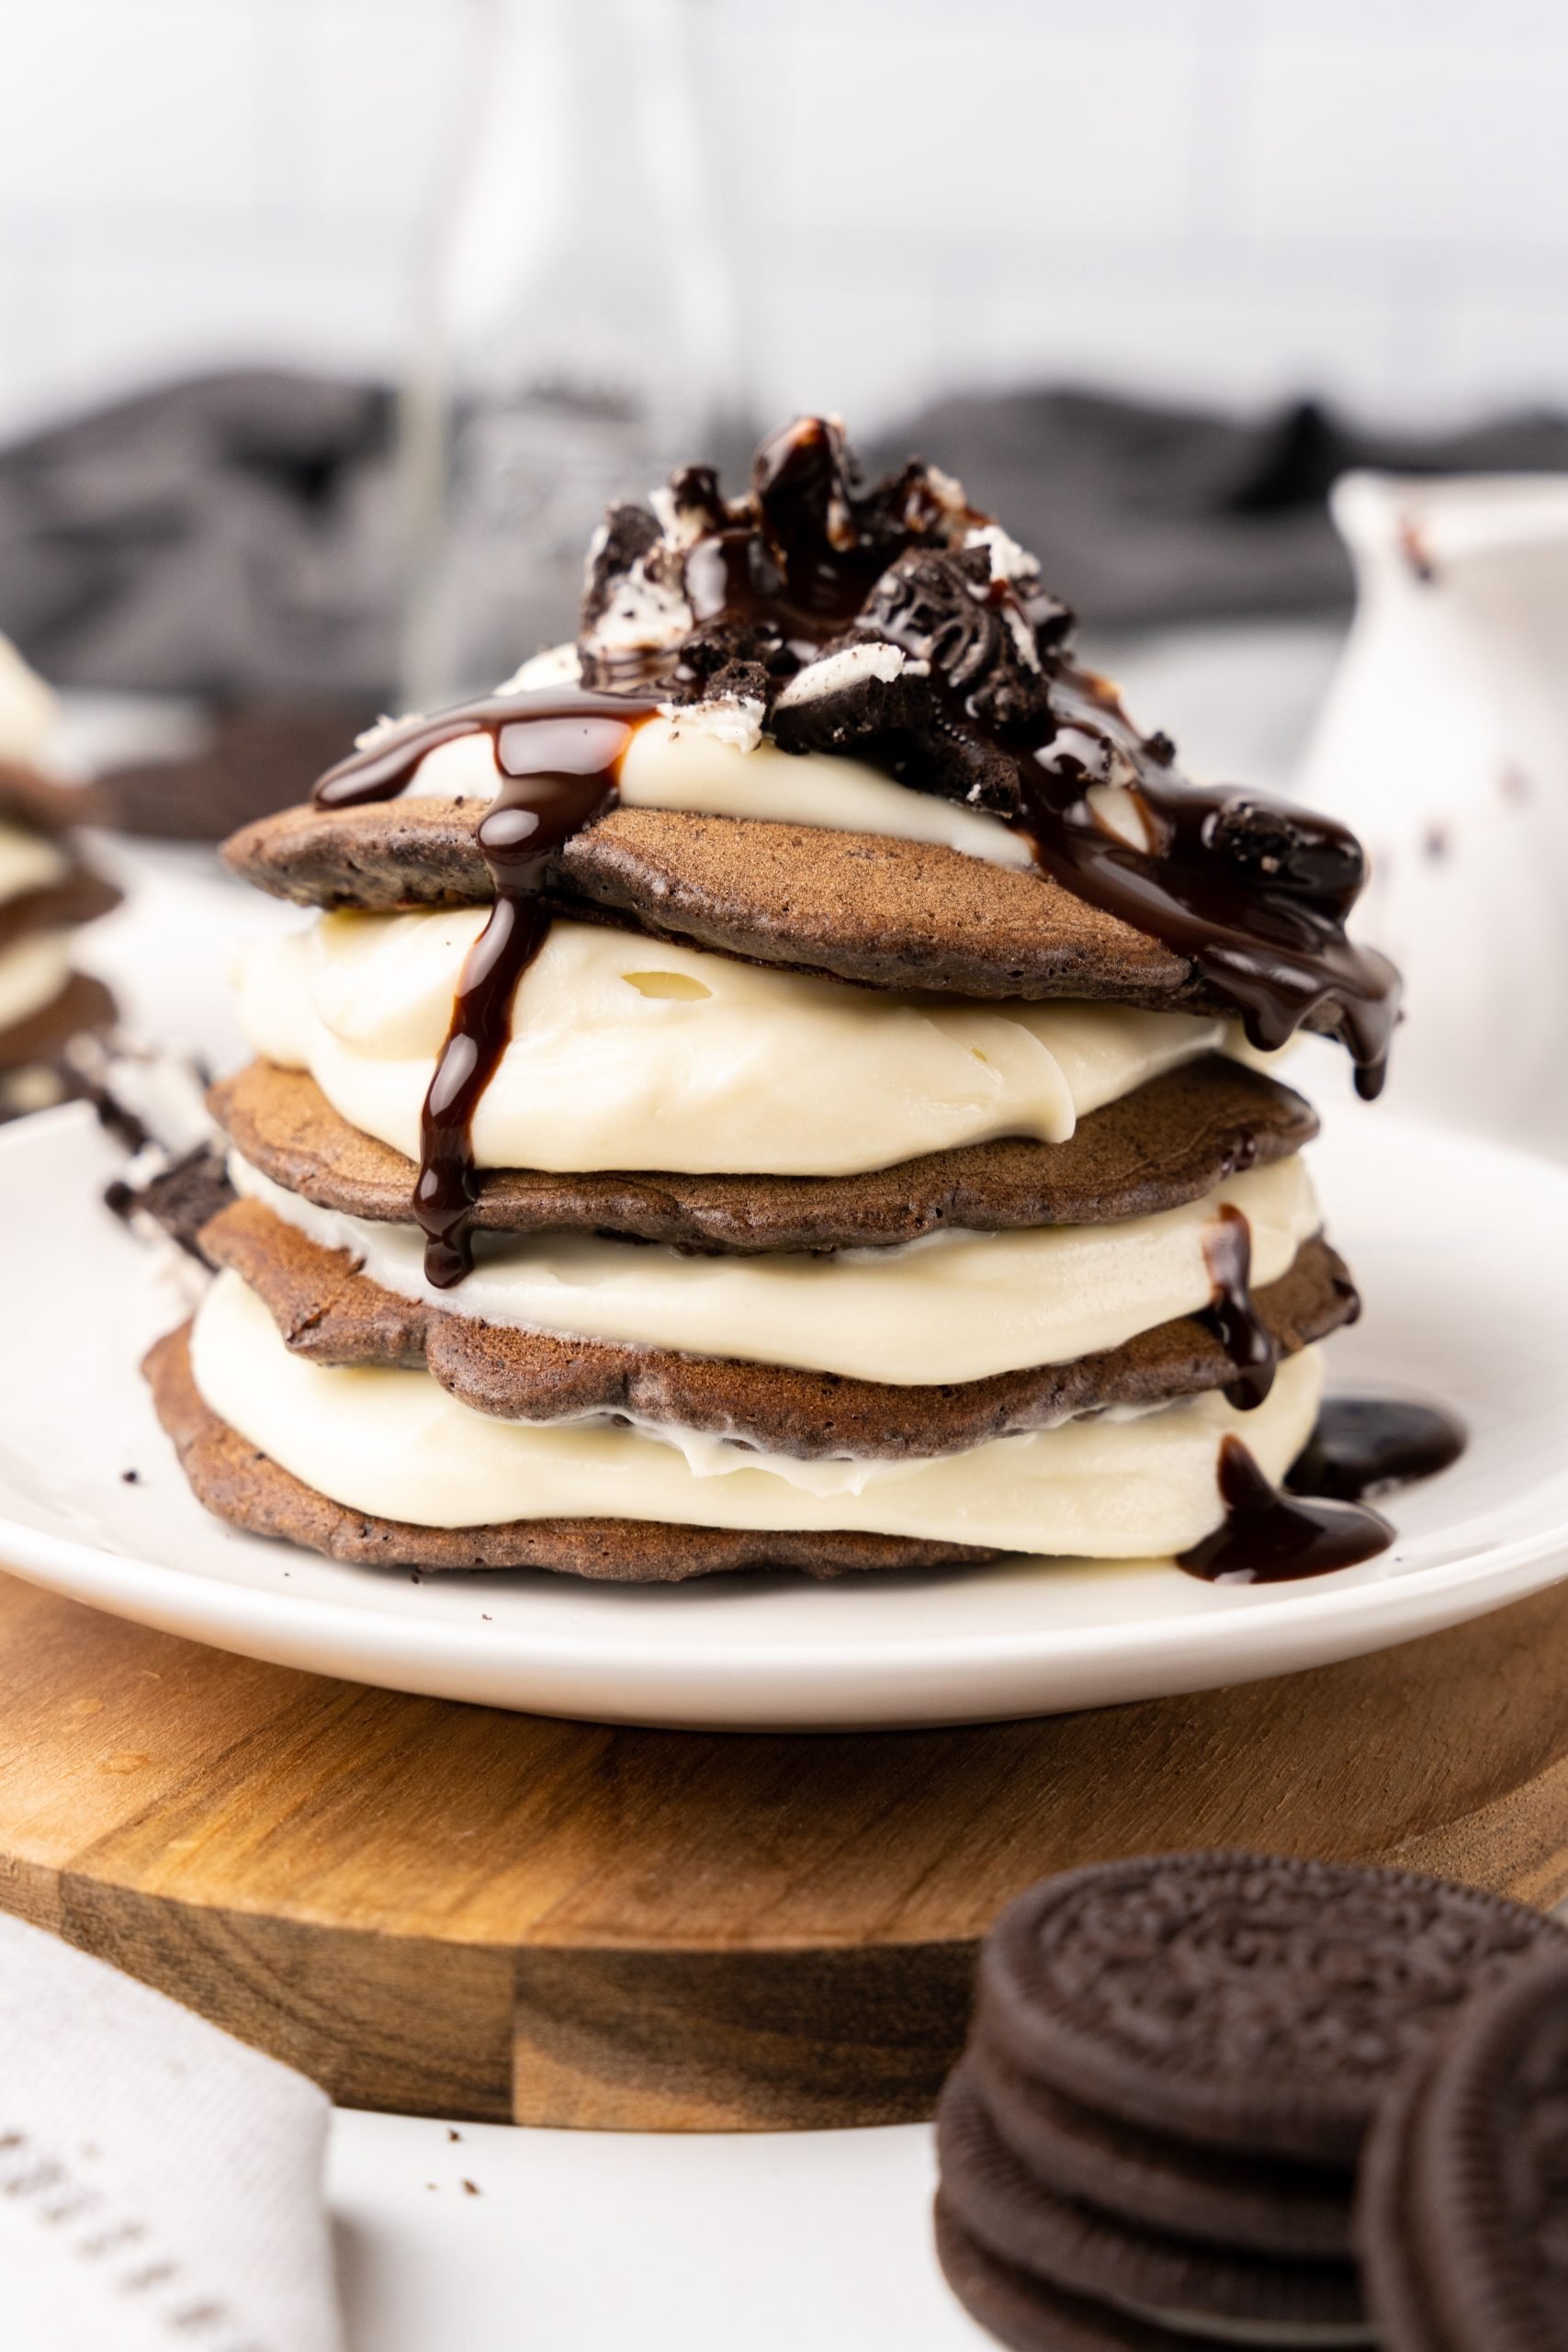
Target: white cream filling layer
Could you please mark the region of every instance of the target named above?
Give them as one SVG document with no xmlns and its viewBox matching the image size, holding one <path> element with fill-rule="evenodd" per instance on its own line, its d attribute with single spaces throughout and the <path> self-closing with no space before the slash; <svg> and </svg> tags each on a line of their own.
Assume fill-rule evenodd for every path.
<svg viewBox="0 0 1568 2352">
<path fill-rule="evenodd" d="M 1323 1383 L 1315 1351 L 1283 1363 L 1268 1402 L 1242 1416 L 1214 1394 L 1128 1421 L 1102 1418 L 999 1441 L 933 1461 L 825 1465 L 849 1474 L 837 1491 L 822 1494 L 808 1474 L 825 1467 L 662 1432 L 596 1423 L 534 1426 L 498 1420 L 466 1408 L 423 1372 L 322 1368 L 290 1355 L 264 1306 L 231 1272 L 220 1275 L 197 1309 L 191 1346 L 195 1381 L 209 1408 L 286 1470 L 341 1505 L 381 1517 L 432 1527 L 479 1526 L 527 1519 L 595 1517 L 780 1532 L 860 1530 L 1043 1554 L 1120 1557 L 1162 1556 L 1196 1544 L 1220 1521 L 1216 1449 L 1224 1434 L 1238 1432 L 1268 1476 L 1278 1481 L 1311 1432 Z"/>
<path fill-rule="evenodd" d="M 1064 1142 L 1080 1116 L 1204 1052 L 1240 1046 L 1239 1031 L 1218 1020 L 1102 1005 L 977 1001 L 878 991 L 760 967 L 597 926 L 556 922 L 513 999 L 512 1037 L 476 1111 L 472 1142 L 479 1167 L 829 1175 L 885 1167 L 919 1154 L 1012 1134 Z M 254 1050 L 282 1067 L 308 1069 L 344 1118 L 411 1159 L 418 1156 L 420 1113 L 448 1025 L 464 958 L 488 919 L 484 907 L 392 915 L 328 914 L 306 931 L 258 942 L 241 957 L 239 1020 Z"/>
<path fill-rule="evenodd" d="M 1254 1283 L 1260 1287 L 1281 1277 L 1321 1220 L 1310 1180 L 1299 1157 L 1234 1177 L 1201 1200 L 1153 1216 L 1104 1225 L 1047 1227 L 1004 1233 L 942 1232 L 900 1248 L 738 1256 L 685 1256 L 671 1249 L 575 1233 L 476 1236 L 476 1270 L 457 1288 L 441 1292 L 425 1283 L 418 1229 L 350 1218 L 288 1193 L 235 1158 L 236 1184 L 325 1247 L 347 1250 L 384 1288 L 482 1321 L 558 1335 L 826 1372 L 901 1385 L 962 1381 L 1083 1357 L 1211 1303 L 1213 1286 L 1203 1247 L 1221 1204 L 1234 1204 L 1251 1227 Z"/>
<path fill-rule="evenodd" d="M 649 718 L 637 728 L 621 764 L 620 798 L 626 806 L 801 824 L 943 845 L 998 865 L 1027 868 L 1033 861 L 1028 842 L 996 817 L 900 785 L 863 762 L 837 754 L 784 752 L 764 739 L 744 749 L 731 722 L 678 712 Z M 439 746 L 420 762 L 403 797 L 450 799 L 491 799 L 502 782 L 491 737 L 480 731 Z"/>
<path fill-rule="evenodd" d="M 57 885 L 69 872 L 70 860 L 61 845 L 45 835 L 0 820 L 0 905 L 27 894 Z"/>
<path fill-rule="evenodd" d="M 9 1029 L 44 1009 L 62 993 L 71 977 L 68 932 L 48 931 L 28 933 L 0 952 L 0 1031 Z"/>
</svg>

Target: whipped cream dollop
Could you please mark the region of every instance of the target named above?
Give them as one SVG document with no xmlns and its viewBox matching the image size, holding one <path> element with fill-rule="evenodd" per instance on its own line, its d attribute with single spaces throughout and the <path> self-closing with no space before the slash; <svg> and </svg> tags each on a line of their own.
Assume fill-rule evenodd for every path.
<svg viewBox="0 0 1568 2352">
<path fill-rule="evenodd" d="M 1214 1393 L 1129 1420 L 1104 1416 L 998 1441 L 935 1460 L 820 1464 L 755 1452 L 680 1431 L 589 1422 L 539 1427 L 488 1418 L 456 1401 L 424 1372 L 316 1366 L 289 1353 L 264 1305 L 233 1272 L 220 1274 L 197 1309 L 190 1347 L 195 1383 L 210 1409 L 285 1470 L 348 1509 L 427 1527 L 480 1526 L 525 1520 L 591 1517 L 780 1532 L 860 1530 L 1053 1555 L 1158 1558 L 1198 1544 L 1223 1518 L 1216 1468 L 1221 1440 L 1238 1433 L 1268 1478 L 1279 1481 L 1311 1433 L 1323 1383 L 1315 1350 L 1284 1362 L 1267 1402 L 1243 1416 Z"/>
<path fill-rule="evenodd" d="M 945 1230 L 901 1246 L 819 1253 L 700 1254 L 583 1233 L 476 1236 L 474 1269 L 457 1293 L 427 1283 L 418 1229 L 351 1218 L 286 1191 L 235 1156 L 231 1166 L 236 1187 L 326 1248 L 348 1250 L 370 1278 L 400 1295 L 495 1325 L 810 1370 L 903 1385 L 962 1381 L 1085 1356 L 1211 1304 L 1215 1285 L 1204 1249 L 1224 1204 L 1242 1212 L 1251 1230 L 1252 1282 L 1258 1288 L 1281 1277 L 1321 1221 L 1311 1181 L 1299 1156 L 1234 1177 L 1200 1200 L 1154 1215 L 1096 1226 L 1062 1226 L 989 1233 Z"/>
<path fill-rule="evenodd" d="M 510 1040 L 473 1117 L 472 1144 L 478 1167 L 830 1175 L 886 1167 L 918 1154 L 1012 1134 L 1066 1141 L 1079 1117 L 1201 1054 L 1240 1045 L 1239 1033 L 1219 1019 L 1069 1002 L 1027 1003 L 899 995 L 769 968 L 599 926 L 557 922 L 516 989 Z M 397 914 L 331 913 L 304 932 L 258 942 L 241 957 L 239 1015 L 247 1042 L 266 1060 L 310 1071 L 340 1115 L 412 1159 L 419 1158 L 420 1112 L 447 1027 L 464 960 L 487 921 L 483 907 Z"/>
</svg>

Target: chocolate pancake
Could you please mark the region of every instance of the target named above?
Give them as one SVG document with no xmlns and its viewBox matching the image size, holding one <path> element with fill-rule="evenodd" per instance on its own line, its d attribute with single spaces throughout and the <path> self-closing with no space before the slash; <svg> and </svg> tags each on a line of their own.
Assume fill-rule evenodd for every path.
<svg viewBox="0 0 1568 2352">
<path fill-rule="evenodd" d="M 1270 1164 L 1302 1148 L 1317 1132 L 1316 1114 L 1293 1091 L 1223 1056 L 1212 1056 L 1164 1075 L 1081 1119 L 1072 1138 L 1057 1145 L 1014 1137 L 923 1156 L 883 1170 L 835 1178 L 626 1173 L 483 1172 L 477 1181 L 473 1227 L 516 1232 L 590 1230 L 699 1249 L 739 1253 L 900 1244 L 942 1227 L 985 1230 L 1107 1222 L 1155 1213 L 1202 1196 L 1236 1170 Z M 375 1222 L 409 1223 L 415 1165 L 340 1117 L 310 1076 L 258 1062 L 213 1088 L 209 1105 L 247 1162 L 316 1204 Z"/>
<path fill-rule="evenodd" d="M 938 2144 L 943 2204 L 970 2237 L 1001 2259 L 1068 2292 L 1154 2312 L 1179 2313 L 1184 2323 L 1269 2329 L 1356 2327 L 1364 2318 L 1360 2289 L 1349 2258 L 1334 2261 L 1282 2258 L 1227 2245 L 1217 2239 L 1171 2235 L 1055 2191 L 1021 2162 L 999 2134 L 987 2104 L 974 2085 L 965 2062 L 949 2078 L 939 2110 Z"/>
<path fill-rule="evenodd" d="M 885 989 L 952 991 L 969 997 L 1112 1001 L 1153 1009 L 1227 1012 L 1235 1009 L 1204 985 L 1187 958 L 1037 872 L 996 865 L 941 846 L 803 826 L 620 807 L 574 836 L 551 863 L 542 898 L 552 910 L 739 957 Z M 299 807 L 243 828 L 223 848 L 231 868 L 259 888 L 309 905 L 382 910 L 491 900 L 495 889 L 476 837 L 489 803 L 407 799 L 338 808 Z"/>
<path fill-rule="evenodd" d="M 1418 2060 L 1381 2109 L 1363 2164 L 1356 2234 L 1371 2309 L 1386 2352 L 1554 2352 L 1568 2344 L 1568 1958 L 1556 1952 L 1477 1999 L 1456 2020 L 1450 2035 Z"/>
<path fill-rule="evenodd" d="M 291 1351 L 321 1364 L 422 1366 L 463 1404 L 498 1418 L 544 1422 L 605 1411 L 681 1425 L 786 1454 L 919 1458 L 964 1450 L 992 1438 L 1050 1427 L 1074 1415 L 1114 1405 L 1154 1406 L 1227 1385 L 1236 1368 L 1209 1324 L 1196 1317 L 1179 1318 L 1092 1356 L 965 1383 L 902 1386 L 820 1373 L 537 1333 L 489 1323 L 398 1295 L 359 1273 L 349 1252 L 325 1250 L 257 1202 L 242 1200 L 219 1214 L 200 1233 L 200 1251 L 212 1263 L 232 1268 L 264 1301 Z M 1307 1243 L 1284 1278 L 1255 1294 L 1255 1307 L 1281 1353 L 1291 1353 L 1349 1320 L 1357 1301 L 1344 1264 L 1321 1238 Z"/>
<path fill-rule="evenodd" d="M 85 1031 L 107 1029 L 117 1016 L 114 1000 L 103 983 L 91 976 L 73 972 L 62 993 L 22 1021 L 0 1031 L 0 1070 L 12 1070 L 34 1064 L 57 1065 L 68 1040 Z"/>
<path fill-rule="evenodd" d="M 289 1541 L 335 1559 L 358 1565 L 443 1570 L 542 1569 L 616 1583 L 675 1583 L 707 1575 L 761 1568 L 788 1568 L 823 1578 L 856 1571 L 899 1571 L 981 1563 L 999 1556 L 992 1550 L 852 1532 L 776 1534 L 609 1520 L 544 1520 L 456 1530 L 417 1527 L 348 1510 L 304 1485 L 248 1442 L 205 1406 L 189 1368 L 188 1324 L 156 1342 L 142 1363 L 160 1421 L 175 1444 L 185 1475 L 198 1500 L 214 1514 L 254 1533 Z"/>
<path fill-rule="evenodd" d="M 121 902 L 119 889 L 83 865 L 74 865 L 58 882 L 0 903 L 0 951 L 37 932 L 79 926 L 107 913 Z"/>
<path fill-rule="evenodd" d="M 51 835 L 61 835 L 82 824 L 100 824 L 105 821 L 105 808 L 95 786 L 74 786 L 62 783 L 28 763 L 0 758 L 0 820 L 23 825 Z"/>
</svg>

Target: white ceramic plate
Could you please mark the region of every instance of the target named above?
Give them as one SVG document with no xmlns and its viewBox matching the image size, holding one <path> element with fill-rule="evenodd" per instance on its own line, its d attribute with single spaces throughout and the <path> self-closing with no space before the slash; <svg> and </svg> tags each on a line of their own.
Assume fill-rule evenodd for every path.
<svg viewBox="0 0 1568 2352">
<path fill-rule="evenodd" d="M 1393 1501 L 1400 1541 L 1382 1559 L 1306 1584 L 1215 1588 L 1166 1565 L 1016 1561 L 981 1571 L 818 1583 L 782 1576 L 722 1577 L 675 1589 L 613 1589 L 536 1573 L 437 1577 L 346 1567 L 228 1530 L 189 1496 L 134 1369 L 145 1343 L 185 1311 L 152 1260 L 98 1204 L 116 1159 L 85 1110 L 68 1107 L 0 1135 L 0 1285 L 9 1333 L 0 1418 L 0 1560 L 39 1583 L 130 1618 L 247 1655 L 412 1691 L 564 1715 L 653 1724 L 827 1729 L 948 1723 L 1064 1711 L 1228 1684 L 1366 1653 L 1486 1612 L 1568 1572 L 1568 1168 L 1361 1110 L 1336 1114 L 1314 1159 L 1334 1231 L 1367 1298 L 1364 1321 L 1332 1346 L 1336 1385 L 1412 1387 L 1454 1404 L 1471 1425 L 1472 1445 L 1457 1468 Z"/>
</svg>

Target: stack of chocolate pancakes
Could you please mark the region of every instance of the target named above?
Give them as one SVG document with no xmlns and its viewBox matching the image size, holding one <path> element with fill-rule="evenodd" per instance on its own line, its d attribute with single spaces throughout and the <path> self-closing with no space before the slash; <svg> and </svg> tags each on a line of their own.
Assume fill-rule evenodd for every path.
<svg viewBox="0 0 1568 2352">
<path fill-rule="evenodd" d="M 1522 2058 L 1532 2052 L 1555 2095 L 1568 2083 L 1568 1935 L 1540 1914 L 1478 1890 L 1408 1873 L 1221 1852 L 1100 1864 L 1043 1883 L 1010 1905 L 986 1941 L 970 2041 L 942 2096 L 937 2245 L 949 2282 L 976 2318 L 1018 2352 L 1182 2352 L 1195 2346 L 1383 2344 L 1393 2352 L 1510 2352 L 1565 2339 L 1463 2324 L 1444 2329 L 1442 2314 L 1532 2301 L 1521 2257 L 1531 2204 L 1540 2224 L 1554 2162 L 1530 2145 L 1565 2145 L 1559 2100 L 1530 2097 Z M 1568 2262 L 1540 2244 L 1540 2278 L 1568 2279 Z M 1554 2227 L 1568 2210 L 1568 2178 L 1558 2165 Z M 1511 2227 L 1495 2226 L 1514 2190 Z"/>
<path fill-rule="evenodd" d="M 73 1089 L 65 1052 L 73 1037 L 110 1026 L 114 1004 L 103 983 L 73 968 L 71 955 L 73 931 L 118 905 L 120 893 L 83 862 L 71 837 L 84 805 L 80 795 L 50 774 L 47 758 L 56 722 L 52 695 L 0 639 L 0 1120 L 51 1105 Z"/>
<path fill-rule="evenodd" d="M 1182 1555 L 1220 1573 L 1230 1504 L 1277 1565 L 1326 1566 L 1378 1548 L 1382 1523 L 1351 1508 L 1273 1500 L 1314 1427 L 1322 1379 L 1316 1344 L 1356 1311 L 1300 1158 L 1314 1114 L 1264 1065 L 1303 1025 L 1341 1040 L 1375 1093 L 1396 1012 L 1393 968 L 1345 935 L 1363 863 L 1342 828 L 1238 791 L 1200 790 L 1070 651 L 1071 616 L 1042 589 L 1034 563 L 933 468 L 863 483 L 835 424 L 804 418 L 763 444 L 743 498 L 694 466 L 644 507 L 615 508 L 592 548 L 580 634 L 479 703 L 375 728 L 300 807 L 247 827 L 226 849 L 240 875 L 320 911 L 314 924 L 247 957 L 240 1012 L 258 1059 L 215 1091 L 237 1196 L 203 1235 L 219 1276 L 190 1326 L 152 1351 L 148 1376 L 197 1494 L 222 1516 L 351 1560 L 430 1566 L 541 1566 L 605 1578 L 669 1580 L 754 1566 L 902 1569 L 1004 1555 Z"/>
</svg>

